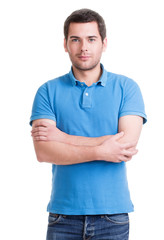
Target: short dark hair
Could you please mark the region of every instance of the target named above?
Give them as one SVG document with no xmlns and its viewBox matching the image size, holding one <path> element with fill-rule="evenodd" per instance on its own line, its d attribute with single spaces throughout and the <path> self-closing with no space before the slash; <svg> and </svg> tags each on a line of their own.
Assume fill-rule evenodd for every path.
<svg viewBox="0 0 164 240">
<path fill-rule="evenodd" d="M 68 35 L 69 27 L 70 23 L 74 22 L 75 23 L 84 23 L 93 22 L 97 22 L 99 31 L 102 41 L 105 39 L 106 35 L 106 28 L 104 20 L 98 13 L 92 10 L 84 8 L 84 9 L 77 10 L 73 12 L 72 13 L 71 15 L 66 18 L 64 25 L 64 34 L 66 41 L 68 37 Z"/>
</svg>

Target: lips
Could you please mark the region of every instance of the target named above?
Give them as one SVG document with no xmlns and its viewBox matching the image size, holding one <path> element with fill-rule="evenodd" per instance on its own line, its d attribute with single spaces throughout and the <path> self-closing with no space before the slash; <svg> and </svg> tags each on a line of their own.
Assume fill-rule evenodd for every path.
<svg viewBox="0 0 164 240">
<path fill-rule="evenodd" d="M 91 57 L 88 55 L 81 55 L 77 57 L 80 59 L 83 60 L 87 60 Z"/>
</svg>

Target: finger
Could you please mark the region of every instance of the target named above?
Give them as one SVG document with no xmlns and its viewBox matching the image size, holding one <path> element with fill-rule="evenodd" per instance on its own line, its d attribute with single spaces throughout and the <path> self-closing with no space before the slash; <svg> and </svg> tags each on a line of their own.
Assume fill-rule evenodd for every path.
<svg viewBox="0 0 164 240">
<path fill-rule="evenodd" d="M 35 127 L 34 130 L 33 128 L 31 132 L 33 133 L 37 132 L 41 132 L 39 131 L 44 132 L 42 131 L 47 131 L 47 128 L 45 127 L 37 126 L 39 127 Z"/>
<path fill-rule="evenodd" d="M 124 156 L 123 158 L 122 156 L 122 162 L 127 162 L 131 160 L 133 158 L 131 157 Z"/>
<path fill-rule="evenodd" d="M 46 121 L 40 120 L 42 121 L 38 121 L 35 125 L 34 128 L 37 127 L 41 126 L 46 127 L 50 125 L 48 124 L 51 124 Z"/>
<path fill-rule="evenodd" d="M 34 132 L 31 132 L 31 136 L 47 136 L 47 132 L 45 131 L 38 131 Z"/>
<path fill-rule="evenodd" d="M 131 151 L 136 150 L 136 145 L 135 147 L 129 148 L 126 150 Z"/>
<path fill-rule="evenodd" d="M 38 132 L 34 132 L 30 135 L 34 137 L 43 136 L 47 136 L 47 132 L 43 132 L 37 131 Z"/>
<path fill-rule="evenodd" d="M 122 149 L 128 149 L 136 147 L 137 143 L 135 140 L 134 142 L 128 143 L 123 143 L 122 145 Z"/>
<path fill-rule="evenodd" d="M 119 158 L 120 162 L 127 162 L 131 160 L 132 158 L 132 156 L 122 156 Z"/>
<path fill-rule="evenodd" d="M 33 140 L 36 141 L 46 141 L 47 139 L 47 137 L 45 136 L 37 136 L 33 137 Z"/>
<path fill-rule="evenodd" d="M 136 149 L 130 151 L 129 150 L 125 150 L 122 152 L 123 156 L 131 157 L 137 154 L 138 150 Z"/>
</svg>

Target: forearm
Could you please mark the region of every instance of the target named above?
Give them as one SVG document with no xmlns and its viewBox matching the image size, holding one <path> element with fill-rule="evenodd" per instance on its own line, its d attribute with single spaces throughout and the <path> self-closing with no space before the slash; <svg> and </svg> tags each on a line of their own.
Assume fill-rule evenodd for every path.
<svg viewBox="0 0 164 240">
<path fill-rule="evenodd" d="M 71 135 L 67 134 L 56 127 L 56 123 L 50 120 L 37 120 L 33 122 L 32 134 L 36 155 L 39 162 L 47 162 L 55 164 L 63 165 L 74 164 L 91 161 L 96 160 L 96 156 L 95 155 L 96 149 L 95 147 L 101 144 L 107 139 L 111 136 L 105 136 L 101 137 L 93 138 L 78 136 Z"/>
<path fill-rule="evenodd" d="M 110 138 L 113 135 L 107 135 L 99 137 L 89 137 L 77 136 L 73 135 L 65 134 L 65 137 L 63 139 L 63 143 L 72 144 L 72 145 L 85 146 L 97 146 L 101 144 L 106 140 Z"/>
<path fill-rule="evenodd" d="M 131 157 L 138 152 L 134 149 L 136 144 L 130 142 L 126 140 L 126 135 L 135 135 L 137 134 L 132 134 L 135 128 L 133 125 L 132 133 L 129 134 L 126 130 L 127 134 L 122 133 L 114 135 L 108 135 L 100 137 L 94 138 L 85 137 L 79 136 L 69 135 L 61 131 L 57 128 L 55 123 L 51 124 L 43 121 L 36 120 L 33 125 L 32 135 L 34 142 L 35 149 L 38 161 L 41 162 L 46 162 L 59 165 L 67 165 L 88 162 L 96 160 L 104 160 L 110 162 L 114 162 L 127 161 L 131 159 Z M 124 131 L 124 117 L 120 122 L 119 131 Z M 120 143 L 120 141 L 124 142 L 126 143 Z"/>
<path fill-rule="evenodd" d="M 33 128 L 32 131 L 32 136 L 35 141 L 54 141 L 69 144 L 81 146 L 96 146 L 102 144 L 105 140 L 110 138 L 111 136 L 112 135 L 107 135 L 99 137 L 86 137 L 82 136 L 70 135 L 62 131 L 56 127 L 56 123 L 50 120 L 37 120 L 37 122 L 34 122 Z"/>
<path fill-rule="evenodd" d="M 42 141 L 34 141 L 34 145 L 37 158 L 39 162 L 45 162 L 54 164 L 59 165 L 68 165 L 80 163 L 94 161 L 92 160 L 97 160 L 97 152 L 96 147 L 86 146 L 79 146 L 53 141 L 46 142 Z"/>
<path fill-rule="evenodd" d="M 134 144 L 130 143 L 124 144 L 119 144 L 118 141 L 123 135 L 123 131 L 122 133 L 117 134 L 106 140 L 101 144 L 97 146 L 80 146 L 62 143 L 61 142 L 51 141 L 46 142 L 44 141 L 34 141 L 35 150 L 36 152 L 37 158 L 39 162 L 45 162 L 54 164 L 59 165 L 69 165 L 89 162 L 97 160 L 103 160 L 109 162 L 113 162 L 118 163 L 122 161 L 129 161 L 133 155 L 134 155 L 138 152 L 134 149 L 130 151 L 127 149 L 134 148 Z"/>
</svg>

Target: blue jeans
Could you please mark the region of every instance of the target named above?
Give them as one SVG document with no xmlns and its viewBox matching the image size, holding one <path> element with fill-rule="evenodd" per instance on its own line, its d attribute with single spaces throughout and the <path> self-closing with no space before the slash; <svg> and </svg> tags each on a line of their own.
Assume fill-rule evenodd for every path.
<svg viewBox="0 0 164 240">
<path fill-rule="evenodd" d="M 81 215 L 78 216 L 74 215 L 61 215 L 49 213 L 49 221 L 47 233 L 47 240 L 129 240 L 129 217 L 127 213 L 122 214 L 106 215 L 89 215 L 85 216 Z"/>
</svg>

